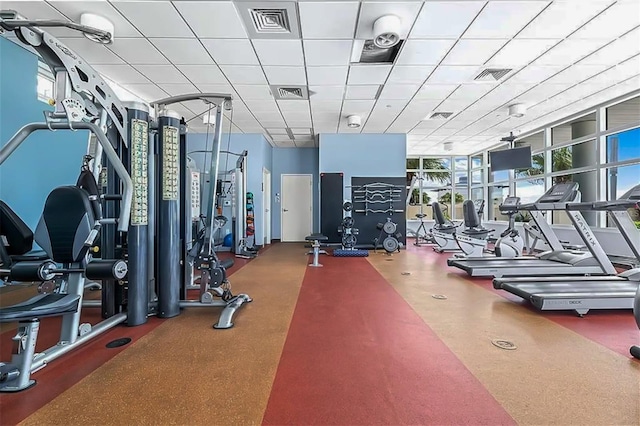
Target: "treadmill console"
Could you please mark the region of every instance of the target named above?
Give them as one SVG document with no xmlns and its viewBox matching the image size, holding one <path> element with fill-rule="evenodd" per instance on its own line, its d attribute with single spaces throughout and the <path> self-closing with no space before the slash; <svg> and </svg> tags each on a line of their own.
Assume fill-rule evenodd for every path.
<svg viewBox="0 0 640 426">
<path fill-rule="evenodd" d="M 544 194 L 540 197 L 536 203 L 548 204 L 565 202 L 574 201 L 578 193 L 579 184 L 576 182 L 570 182 L 566 183 L 562 183 L 554 185 Z"/>
<path fill-rule="evenodd" d="M 517 208 L 520 204 L 520 197 L 511 196 L 507 196 L 504 200 L 499 206 L 499 210 L 503 213 L 511 213 L 517 211 Z"/>
</svg>

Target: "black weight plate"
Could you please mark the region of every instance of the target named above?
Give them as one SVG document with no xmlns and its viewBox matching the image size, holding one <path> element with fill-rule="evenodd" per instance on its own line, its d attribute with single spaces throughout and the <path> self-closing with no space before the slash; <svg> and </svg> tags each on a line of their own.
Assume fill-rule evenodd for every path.
<svg viewBox="0 0 640 426">
<path fill-rule="evenodd" d="M 353 204 L 349 201 L 347 201 L 343 203 L 343 210 L 349 212 L 347 211 L 351 211 L 353 208 Z"/>
</svg>

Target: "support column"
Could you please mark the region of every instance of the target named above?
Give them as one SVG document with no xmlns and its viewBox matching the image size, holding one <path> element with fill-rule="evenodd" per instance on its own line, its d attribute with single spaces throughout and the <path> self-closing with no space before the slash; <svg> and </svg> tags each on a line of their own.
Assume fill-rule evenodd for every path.
<svg viewBox="0 0 640 426">
<path fill-rule="evenodd" d="M 179 201 L 180 183 L 179 140 L 180 116 L 173 111 L 165 110 L 158 118 L 159 179 L 156 192 L 157 204 L 157 214 L 158 274 L 157 278 L 158 296 L 158 316 L 164 318 L 174 317 L 180 314 L 180 279 L 181 275 L 180 266 L 180 210 Z"/>
<path fill-rule="evenodd" d="M 572 146 L 572 167 L 577 168 L 596 165 L 598 160 L 597 155 L 596 140 L 593 140 Z M 582 201 L 597 201 L 597 170 L 573 175 L 573 181 L 579 183 L 582 197 Z M 576 139 L 596 132 L 596 120 L 586 120 L 577 122 L 571 124 L 571 138 Z M 597 212 L 594 211 L 582 212 L 586 222 L 591 226 L 597 226 Z"/>
<path fill-rule="evenodd" d="M 149 296 L 148 289 L 148 221 L 149 215 L 148 206 L 149 198 L 148 194 L 149 178 L 148 162 L 149 148 L 149 111 L 146 105 L 139 103 L 131 103 L 125 106 L 128 110 L 128 118 L 130 125 L 129 137 L 130 173 L 133 183 L 133 197 L 131 213 L 131 220 L 127 237 L 128 268 L 127 325 L 136 326 L 147 322 Z"/>
</svg>

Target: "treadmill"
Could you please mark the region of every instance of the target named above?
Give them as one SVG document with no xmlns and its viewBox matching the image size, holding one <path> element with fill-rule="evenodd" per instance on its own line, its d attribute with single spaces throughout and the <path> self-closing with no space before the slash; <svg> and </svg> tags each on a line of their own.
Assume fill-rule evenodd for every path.
<svg viewBox="0 0 640 426">
<path fill-rule="evenodd" d="M 497 278 L 493 280 L 494 288 L 504 290 L 530 301 L 532 305 L 541 310 L 574 310 L 581 316 L 585 315 L 590 309 L 632 309 L 640 281 L 640 269 L 636 268 L 607 276 L 564 277 L 525 277 Z M 627 210 L 631 208 L 637 208 L 640 201 L 640 185 L 637 185 L 615 201 L 588 202 L 568 204 L 567 208 L 572 211 L 584 211 L 589 210 L 606 211 L 609 217 L 616 226 L 637 260 L 640 261 L 640 246 L 638 242 L 639 233 Z M 585 222 L 582 226 L 589 227 Z"/>
<path fill-rule="evenodd" d="M 530 213 L 533 221 L 545 239 L 551 250 L 535 256 L 525 256 L 512 258 L 492 257 L 484 257 L 461 259 L 452 258 L 448 259 L 447 264 L 465 271 L 471 276 L 478 277 L 491 277 L 522 276 L 525 270 L 528 276 L 587 275 L 615 275 L 616 271 L 602 248 L 598 243 L 589 227 L 578 225 L 586 223 L 580 211 L 570 211 L 566 209 L 567 205 L 576 201 L 580 196 L 578 183 L 570 182 L 555 184 L 534 203 L 514 205 L 500 205 L 501 211 L 526 211 Z M 565 249 L 542 214 L 543 211 L 556 211 L 561 209 L 566 212 L 589 251 L 588 252 Z"/>
</svg>

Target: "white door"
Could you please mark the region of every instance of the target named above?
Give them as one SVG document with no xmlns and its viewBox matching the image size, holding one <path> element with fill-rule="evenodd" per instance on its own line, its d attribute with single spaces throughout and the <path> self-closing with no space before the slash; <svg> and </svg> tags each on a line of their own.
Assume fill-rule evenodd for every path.
<svg viewBox="0 0 640 426">
<path fill-rule="evenodd" d="M 269 170 L 263 168 L 263 197 L 264 209 L 263 218 L 264 240 L 264 244 L 271 244 L 271 174 Z"/>
<path fill-rule="evenodd" d="M 292 242 L 303 241 L 312 231 L 312 175 L 289 175 L 283 174 L 281 184 L 281 241 L 286 242 Z"/>
</svg>

